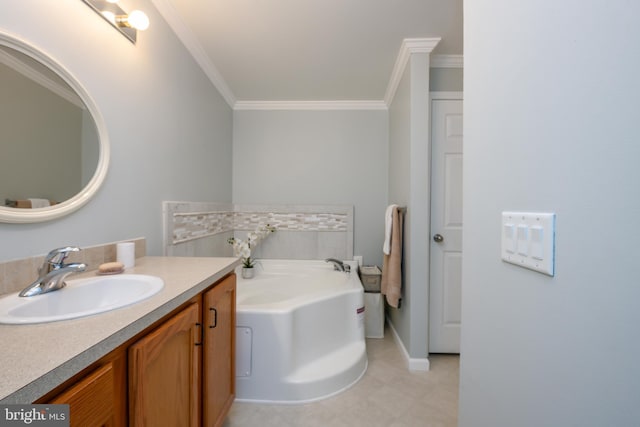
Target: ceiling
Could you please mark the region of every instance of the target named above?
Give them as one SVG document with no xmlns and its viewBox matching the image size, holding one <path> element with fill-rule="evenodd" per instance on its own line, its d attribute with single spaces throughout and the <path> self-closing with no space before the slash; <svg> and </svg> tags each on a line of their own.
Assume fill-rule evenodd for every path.
<svg viewBox="0 0 640 427">
<path fill-rule="evenodd" d="M 459 55 L 463 54 L 462 19 L 462 0 L 152 0 L 157 8 L 202 67 L 231 106 L 239 102 L 320 101 L 382 101 L 385 96 L 403 40 L 409 38 L 442 38 L 432 53 L 436 55 Z"/>
</svg>

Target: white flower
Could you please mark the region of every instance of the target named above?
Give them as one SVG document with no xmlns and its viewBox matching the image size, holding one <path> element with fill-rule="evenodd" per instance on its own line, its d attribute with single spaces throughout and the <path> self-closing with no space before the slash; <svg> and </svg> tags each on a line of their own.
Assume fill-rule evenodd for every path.
<svg viewBox="0 0 640 427">
<path fill-rule="evenodd" d="M 240 257 L 249 257 L 251 252 L 250 249 L 249 244 L 246 242 L 238 239 L 234 239 L 233 243 L 234 255 Z"/>
<path fill-rule="evenodd" d="M 271 233 L 275 231 L 275 227 L 268 225 L 256 228 L 256 230 L 247 234 L 247 240 L 245 241 L 232 237 L 227 240 L 232 245 L 235 257 L 241 257 L 245 266 L 253 266 L 254 260 L 251 259 L 251 247 L 257 246 L 258 242 L 266 237 Z"/>
<path fill-rule="evenodd" d="M 241 249 L 239 256 L 243 258 L 249 258 L 251 255 L 251 250 L 247 247 L 245 247 Z"/>
</svg>

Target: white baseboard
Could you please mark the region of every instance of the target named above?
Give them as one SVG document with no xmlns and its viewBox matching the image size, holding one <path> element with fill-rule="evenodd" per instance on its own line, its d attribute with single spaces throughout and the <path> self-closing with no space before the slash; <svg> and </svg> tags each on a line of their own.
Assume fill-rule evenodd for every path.
<svg viewBox="0 0 640 427">
<path fill-rule="evenodd" d="M 405 359 L 406 364 L 409 371 L 429 371 L 430 365 L 428 358 L 411 358 L 402 341 L 389 318 L 385 319 L 392 333 L 394 340 L 398 346 L 402 353 Z"/>
</svg>

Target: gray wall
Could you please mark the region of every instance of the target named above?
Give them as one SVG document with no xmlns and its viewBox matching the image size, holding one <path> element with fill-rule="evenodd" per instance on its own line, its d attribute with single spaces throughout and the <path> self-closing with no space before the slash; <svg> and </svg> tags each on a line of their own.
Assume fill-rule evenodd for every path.
<svg viewBox="0 0 640 427">
<path fill-rule="evenodd" d="M 389 111 L 389 203 L 395 203 L 407 206 L 404 225 L 403 260 L 403 280 L 402 303 L 399 309 L 388 307 L 388 315 L 411 359 L 426 359 L 428 355 L 428 271 L 429 249 L 428 241 L 430 210 L 429 176 L 430 171 L 429 126 L 430 109 L 429 96 L 429 55 L 425 53 L 413 53 L 410 58 Z"/>
<path fill-rule="evenodd" d="M 430 68 L 430 78 L 429 85 L 430 91 L 448 91 L 459 92 L 463 91 L 463 68 Z"/>
<path fill-rule="evenodd" d="M 589 3 L 589 8 L 577 1 L 525 0 L 517 2 L 485 0 L 465 2 L 465 93 L 464 234 L 460 426 L 631 426 L 640 423 L 640 376 L 638 327 L 640 320 L 639 256 L 637 219 L 640 214 L 640 156 L 638 54 L 640 3 L 620 0 Z M 500 212 L 506 210 L 556 212 L 556 275 L 552 278 L 500 261 Z"/>
<path fill-rule="evenodd" d="M 140 0 L 127 2 L 127 9 L 142 8 L 148 15 L 152 23 L 148 30 L 139 34 L 138 45 L 133 45 L 81 1 L 45 2 L 38 0 L 12 0 L 0 2 L 0 30 L 19 36 L 40 48 L 66 67 L 90 93 L 104 116 L 111 144 L 111 164 L 106 180 L 95 198 L 78 211 L 62 219 L 44 223 L 23 225 L 0 224 L 0 261 L 41 254 L 56 246 L 71 244 L 83 246 L 137 237 L 146 237 L 149 255 L 162 254 L 162 200 L 231 201 L 232 111 L 149 2 Z"/>
<path fill-rule="evenodd" d="M 382 243 L 384 228 L 384 212 L 387 201 L 388 132 L 386 111 L 255 111 L 235 111 L 234 117 L 233 172 L 233 202 L 239 204 L 274 204 L 355 205 L 354 255 L 363 255 L 365 263 L 382 265 Z"/>
</svg>

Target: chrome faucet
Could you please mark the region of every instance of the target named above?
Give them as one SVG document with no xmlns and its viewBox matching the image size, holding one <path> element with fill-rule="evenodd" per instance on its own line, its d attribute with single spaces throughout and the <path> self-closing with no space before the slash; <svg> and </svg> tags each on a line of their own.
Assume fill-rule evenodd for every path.
<svg viewBox="0 0 640 427">
<path fill-rule="evenodd" d="M 350 265 L 346 264 L 343 262 L 334 258 L 328 258 L 324 260 L 327 262 L 332 263 L 334 267 L 334 270 L 345 272 L 350 272 Z"/>
<path fill-rule="evenodd" d="M 49 252 L 45 258 L 43 265 L 38 270 L 39 277 L 31 284 L 19 293 L 19 297 L 29 297 L 54 291 L 62 288 L 66 285 L 65 280 L 68 275 L 86 270 L 87 265 L 83 263 L 74 263 L 64 264 L 65 260 L 71 252 L 77 252 L 81 249 L 77 247 L 68 246 L 55 249 Z"/>
</svg>

